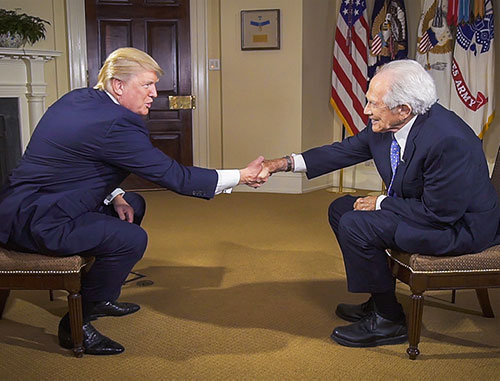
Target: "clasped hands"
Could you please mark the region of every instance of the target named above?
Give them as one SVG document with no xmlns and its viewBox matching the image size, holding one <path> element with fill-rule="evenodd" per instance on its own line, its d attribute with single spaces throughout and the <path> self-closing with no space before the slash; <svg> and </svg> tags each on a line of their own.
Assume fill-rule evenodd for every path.
<svg viewBox="0 0 500 381">
<path fill-rule="evenodd" d="M 263 156 L 260 156 L 248 164 L 246 168 L 240 170 L 240 184 L 245 184 L 254 188 L 258 188 L 267 181 L 272 174 L 281 171 L 285 171 L 287 167 L 287 162 L 286 158 L 282 158 L 270 160 L 265 160 Z"/>
<path fill-rule="evenodd" d="M 245 184 L 255 188 L 257 188 L 264 184 L 273 173 L 289 170 L 288 163 L 286 158 L 281 158 L 270 160 L 265 160 L 263 156 L 260 156 L 253 161 L 245 168 L 240 170 L 240 184 Z M 355 202 L 353 206 L 354 210 L 365 211 L 371 211 L 376 210 L 376 206 L 377 196 L 368 196 L 364 197 L 359 197 Z"/>
</svg>

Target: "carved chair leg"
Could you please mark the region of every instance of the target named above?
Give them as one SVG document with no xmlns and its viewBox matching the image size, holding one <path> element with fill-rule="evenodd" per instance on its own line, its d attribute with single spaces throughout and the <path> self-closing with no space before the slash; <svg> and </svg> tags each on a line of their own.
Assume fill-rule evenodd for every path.
<svg viewBox="0 0 500 381">
<path fill-rule="evenodd" d="M 483 313 L 483 316 L 490 318 L 494 318 L 494 314 L 491 305 L 488 294 L 488 289 L 486 288 L 482 288 L 480 289 L 476 289 L 476 291 L 477 297 Z"/>
<path fill-rule="evenodd" d="M 78 293 L 71 293 L 68 295 L 69 317 L 70 323 L 71 333 L 73 344 L 73 352 L 76 357 L 82 357 L 84 352 L 83 341 L 83 327 L 82 306 L 81 295 Z"/>
<path fill-rule="evenodd" d="M 7 300 L 8 297 L 10 293 L 10 290 L 0 290 L 0 320 L 2 317 L 3 313 Z"/>
<path fill-rule="evenodd" d="M 420 339 L 422 321 L 423 305 L 423 294 L 412 294 L 411 297 L 412 301 L 411 312 L 409 320 L 409 330 L 408 334 L 409 338 L 409 346 L 407 350 L 408 355 L 411 360 L 415 360 L 420 353 L 418 346 Z"/>
</svg>

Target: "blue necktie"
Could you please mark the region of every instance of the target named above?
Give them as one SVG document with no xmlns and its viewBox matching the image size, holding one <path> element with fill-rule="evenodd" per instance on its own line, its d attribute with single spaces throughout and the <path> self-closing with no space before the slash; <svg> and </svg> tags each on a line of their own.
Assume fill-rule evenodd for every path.
<svg viewBox="0 0 500 381">
<path fill-rule="evenodd" d="M 395 177 L 396 171 L 400 161 L 400 147 L 397 141 L 393 135 L 393 139 L 391 144 L 390 153 L 390 159 L 392 171 L 392 176 L 390 184 L 388 188 L 388 195 L 390 196 L 394 196 L 394 191 L 392 188 L 393 182 Z"/>
</svg>

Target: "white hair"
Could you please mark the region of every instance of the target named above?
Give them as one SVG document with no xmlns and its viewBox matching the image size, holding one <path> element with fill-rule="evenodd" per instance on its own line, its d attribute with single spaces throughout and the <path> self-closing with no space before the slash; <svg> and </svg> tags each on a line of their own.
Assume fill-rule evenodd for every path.
<svg viewBox="0 0 500 381">
<path fill-rule="evenodd" d="M 413 114 L 423 114 L 428 111 L 433 104 L 437 102 L 437 96 L 436 87 L 433 79 L 427 71 L 417 61 L 411 60 L 396 60 L 385 65 L 378 71 L 377 76 L 382 74 L 390 80 L 389 89 L 381 100 L 391 109 L 406 104 L 410 106 Z"/>
</svg>

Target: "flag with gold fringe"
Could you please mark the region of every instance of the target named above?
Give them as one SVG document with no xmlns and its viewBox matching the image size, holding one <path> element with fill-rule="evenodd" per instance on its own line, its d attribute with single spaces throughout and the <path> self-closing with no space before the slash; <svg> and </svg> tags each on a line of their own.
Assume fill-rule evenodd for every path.
<svg viewBox="0 0 500 381">
<path fill-rule="evenodd" d="M 448 5 L 446 0 L 425 0 L 418 28 L 416 56 L 416 60 L 426 69 L 433 78 L 436 84 L 439 102 L 443 106 L 449 108 L 450 102 L 451 76 L 451 65 L 453 49 L 453 39 L 447 21 L 446 14 Z"/>
<path fill-rule="evenodd" d="M 364 113 L 365 95 L 367 88 L 367 51 L 368 29 L 366 5 L 366 0 L 343 0 L 341 5 L 336 27 L 333 57 L 331 103 L 346 128 L 351 135 L 355 135 L 367 125 L 368 119 Z"/>
<path fill-rule="evenodd" d="M 375 0 L 372 16 L 371 36 L 369 41 L 368 70 L 369 79 L 374 76 L 378 67 L 390 61 L 407 58 L 408 54 L 408 38 L 405 7 L 403 0 Z"/>
<path fill-rule="evenodd" d="M 469 124 L 478 136 L 482 138 L 492 121 L 495 113 L 494 107 L 495 103 L 494 96 L 494 23 L 493 0 L 484 0 L 484 17 L 478 17 L 474 19 L 470 19 L 468 23 L 462 23 L 458 25 L 451 72 L 453 81 L 450 98 L 450 108 Z"/>
</svg>

